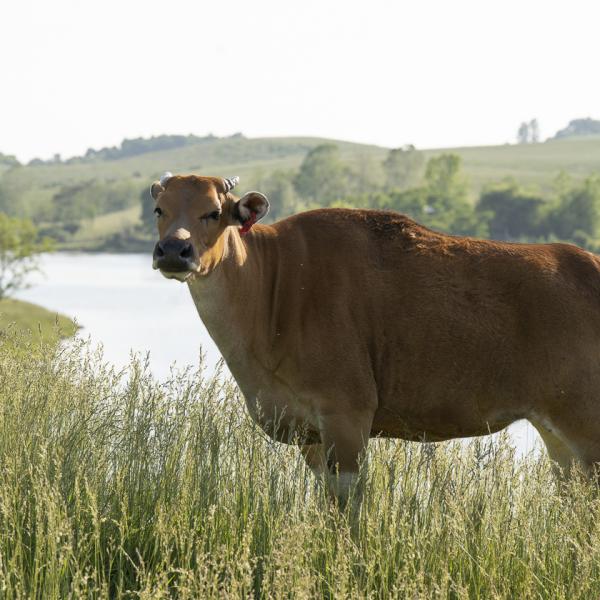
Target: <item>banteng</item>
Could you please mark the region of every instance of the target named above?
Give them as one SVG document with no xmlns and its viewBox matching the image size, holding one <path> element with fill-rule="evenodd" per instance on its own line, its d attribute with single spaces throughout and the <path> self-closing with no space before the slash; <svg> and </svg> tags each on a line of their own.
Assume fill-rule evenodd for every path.
<svg viewBox="0 0 600 600">
<path fill-rule="evenodd" d="M 356 476 L 360 460 L 370 437 L 379 436 L 421 441 L 436 441 L 496 432 L 518 419 L 529 419 L 539 431 L 552 458 L 567 470 L 575 459 L 588 471 L 600 457 L 600 260 L 590 253 L 566 244 L 512 244 L 450 236 L 431 231 L 399 213 L 364 210 L 328 209 L 308 211 L 270 225 L 254 224 L 268 212 L 267 197 L 251 191 L 238 200 L 231 192 L 238 179 L 167 175 L 152 185 L 160 237 L 154 252 L 154 265 L 165 277 L 186 281 L 200 316 L 243 392 L 250 415 L 271 435 L 284 442 L 293 441 L 295 432 L 302 432 L 304 457 L 315 473 L 324 474 L 343 503 Z"/>
</svg>

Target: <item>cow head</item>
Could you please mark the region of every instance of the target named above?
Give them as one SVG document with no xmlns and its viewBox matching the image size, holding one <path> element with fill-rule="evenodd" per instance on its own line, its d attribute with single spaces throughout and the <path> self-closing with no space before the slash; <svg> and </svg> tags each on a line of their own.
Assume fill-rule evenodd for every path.
<svg viewBox="0 0 600 600">
<path fill-rule="evenodd" d="M 207 275 L 225 256 L 229 236 L 240 236 L 236 229 L 242 227 L 242 232 L 246 232 L 255 222 L 267 214 L 269 206 L 267 198 L 259 192 L 248 192 L 240 200 L 230 193 L 240 178 L 225 179 L 216 177 L 186 176 L 176 176 L 166 173 L 162 178 L 151 185 L 151 194 L 156 203 L 155 212 L 157 219 L 159 238 L 153 253 L 153 267 L 160 270 L 165 277 L 184 281 L 193 275 Z"/>
</svg>

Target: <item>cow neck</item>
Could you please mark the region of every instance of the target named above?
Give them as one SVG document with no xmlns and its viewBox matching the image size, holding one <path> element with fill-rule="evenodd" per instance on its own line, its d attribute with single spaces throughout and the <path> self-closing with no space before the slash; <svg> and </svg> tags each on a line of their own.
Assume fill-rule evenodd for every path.
<svg viewBox="0 0 600 600">
<path fill-rule="evenodd" d="M 246 352 L 252 340 L 252 332 L 260 321 L 259 315 L 269 308 L 265 306 L 269 296 L 263 292 L 270 284 L 265 279 L 270 271 L 261 267 L 271 263 L 274 257 L 267 257 L 270 237 L 256 227 L 242 239 L 237 231 L 231 229 L 225 244 L 223 258 L 208 275 L 196 278 L 188 283 L 189 288 L 199 314 L 212 338 L 227 361 Z"/>
</svg>

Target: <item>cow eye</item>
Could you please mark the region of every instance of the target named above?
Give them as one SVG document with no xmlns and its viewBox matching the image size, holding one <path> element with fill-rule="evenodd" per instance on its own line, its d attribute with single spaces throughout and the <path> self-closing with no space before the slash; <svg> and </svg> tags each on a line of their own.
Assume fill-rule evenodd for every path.
<svg viewBox="0 0 600 600">
<path fill-rule="evenodd" d="M 158 217 L 159 217 L 163 214 L 161 209 L 160 207 L 156 207 L 154 210 L 154 214 Z"/>
<path fill-rule="evenodd" d="M 205 216 L 201 218 L 206 220 L 210 219 L 215 220 L 219 220 L 220 216 L 220 211 L 214 211 Z"/>
</svg>

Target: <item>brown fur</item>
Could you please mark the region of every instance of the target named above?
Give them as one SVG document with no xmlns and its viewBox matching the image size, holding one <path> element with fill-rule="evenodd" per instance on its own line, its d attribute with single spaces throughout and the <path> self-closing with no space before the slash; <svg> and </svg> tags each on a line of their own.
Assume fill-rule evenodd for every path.
<svg viewBox="0 0 600 600">
<path fill-rule="evenodd" d="M 268 226 L 256 225 L 246 237 L 240 238 L 233 216 L 235 197 L 221 193 L 213 178 L 175 177 L 157 200 L 170 215 L 159 228 L 163 240 L 173 220 L 185 223 L 200 254 L 201 271 L 187 282 L 199 313 L 244 394 L 251 415 L 282 442 L 301 427 L 307 432 L 305 456 L 317 473 L 336 462 L 342 472 L 356 473 L 358 460 L 370 435 L 434 441 L 492 433 L 523 417 L 530 420 L 539 430 L 553 457 L 567 469 L 574 458 L 587 467 L 600 460 L 600 275 L 600 261 L 595 255 L 568 244 L 511 244 L 451 236 L 433 232 L 400 214 L 367 210 L 321 209 L 300 214 Z M 197 217 L 220 203 L 224 214 L 220 223 L 201 225 Z"/>
</svg>

